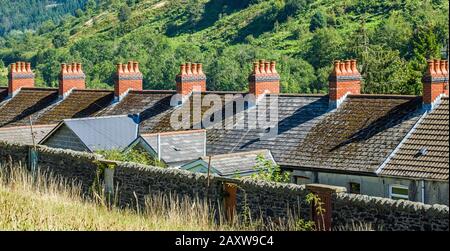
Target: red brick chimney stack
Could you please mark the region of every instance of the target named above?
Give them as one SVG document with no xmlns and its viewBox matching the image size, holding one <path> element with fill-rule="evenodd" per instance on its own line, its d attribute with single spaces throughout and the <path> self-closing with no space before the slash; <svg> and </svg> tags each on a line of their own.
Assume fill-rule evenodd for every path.
<svg viewBox="0 0 450 251">
<path fill-rule="evenodd" d="M 361 75 L 357 68 L 357 61 L 353 59 L 349 60 L 340 61 L 338 60 L 334 62 L 334 67 L 332 72 L 329 78 L 329 100 L 331 108 L 337 108 L 342 102 L 348 94 L 360 94 L 361 88 Z"/>
<path fill-rule="evenodd" d="M 258 62 L 253 63 L 253 69 L 252 73 L 249 77 L 249 93 L 258 96 L 268 93 L 273 94 L 280 94 L 280 76 L 276 70 L 276 62 L 272 61 L 273 62 L 265 62 L 263 59 Z"/>
<path fill-rule="evenodd" d="M 427 70 L 423 79 L 423 102 L 424 108 L 429 110 L 433 108 L 434 104 L 439 101 L 442 96 L 449 96 L 448 75 L 448 60 L 428 60 Z"/>
<path fill-rule="evenodd" d="M 204 74 L 202 64 L 198 63 L 186 63 L 180 65 L 180 73 L 176 77 L 176 85 L 177 93 L 183 95 L 183 96 L 188 95 L 193 92 L 206 92 L 206 75 Z"/>
<path fill-rule="evenodd" d="M 22 87 L 34 87 L 34 78 L 35 76 L 31 69 L 31 64 L 27 62 L 15 62 L 17 63 L 12 63 L 10 66 L 10 70 L 8 76 L 8 93 L 10 97 L 14 96 Z"/>
<path fill-rule="evenodd" d="M 115 98 L 120 101 L 129 90 L 143 90 L 143 75 L 139 69 L 139 62 L 130 61 L 124 64 L 121 63 L 117 64 L 117 68 L 115 80 Z"/>
<path fill-rule="evenodd" d="M 59 77 L 59 96 L 63 98 L 69 94 L 71 90 L 76 89 L 85 89 L 85 79 L 86 77 L 82 69 L 81 63 L 63 64 L 65 63 L 61 64 L 61 69 Z"/>
</svg>

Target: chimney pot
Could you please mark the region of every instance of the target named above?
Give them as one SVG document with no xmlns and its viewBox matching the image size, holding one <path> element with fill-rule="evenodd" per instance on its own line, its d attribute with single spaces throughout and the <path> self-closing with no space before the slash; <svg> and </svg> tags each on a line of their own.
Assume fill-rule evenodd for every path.
<svg viewBox="0 0 450 251">
<path fill-rule="evenodd" d="M 342 73 L 340 69 L 340 62 L 339 60 L 335 60 L 334 63 L 334 68 L 332 74 L 333 75 L 335 75 L 336 76 L 341 74 Z"/>
<path fill-rule="evenodd" d="M 259 96 L 266 93 L 275 94 L 280 94 L 280 77 L 276 70 L 276 61 L 271 61 L 273 62 L 262 60 L 253 63 L 253 69 L 252 73 L 249 78 L 249 93 L 254 95 Z M 271 74 L 265 78 L 261 78 L 261 75 L 265 75 Z"/>
<path fill-rule="evenodd" d="M 266 74 L 271 74 L 270 66 L 270 62 L 265 62 L 265 70 Z"/>
<path fill-rule="evenodd" d="M 139 67 L 139 63 L 137 62 L 133 62 L 133 66 L 134 72 L 140 72 Z"/>
<path fill-rule="evenodd" d="M 435 75 L 436 73 L 435 69 L 434 68 L 434 61 L 432 60 L 428 60 L 427 63 L 428 64 L 427 71 L 427 75 L 430 76 Z"/>
<path fill-rule="evenodd" d="M 260 60 L 259 63 L 259 69 L 261 74 L 266 74 L 265 66 L 265 62 L 264 60 Z"/>
<path fill-rule="evenodd" d="M 180 67 L 180 75 L 187 75 L 186 68 L 186 64 L 181 64 Z"/>
<path fill-rule="evenodd" d="M 127 66 L 128 70 L 130 73 L 134 72 L 133 65 L 132 61 L 129 61 Z"/>
<path fill-rule="evenodd" d="M 352 74 L 351 61 L 352 60 L 345 60 L 345 67 L 347 74 L 351 75 Z"/>
<path fill-rule="evenodd" d="M 195 63 L 193 63 L 191 67 L 192 74 L 197 75 L 198 73 L 197 68 L 197 64 Z"/>
<path fill-rule="evenodd" d="M 256 75 L 259 74 L 260 74 L 259 68 L 259 64 L 258 62 L 254 62 L 253 65 L 253 70 L 252 74 Z"/>
<path fill-rule="evenodd" d="M 117 77 L 115 81 L 115 96 L 116 100 L 121 100 L 126 93 L 130 90 L 143 90 L 143 77 L 139 70 L 138 62 L 133 61 L 129 61 L 126 63 L 119 63 L 117 66 Z"/>
<path fill-rule="evenodd" d="M 345 66 L 345 62 L 340 62 L 340 70 L 343 75 L 347 74 L 347 72 Z"/>
<path fill-rule="evenodd" d="M 191 62 L 188 62 L 186 65 L 186 69 L 187 75 L 192 75 L 191 66 Z"/>
<path fill-rule="evenodd" d="M 357 69 L 357 61 L 353 59 L 354 60 L 343 60 L 345 61 L 336 60 L 334 63 L 334 68 L 330 75 L 329 82 L 329 97 L 330 107 L 337 108 L 340 104 L 345 98 L 347 94 L 360 94 L 361 84 L 360 75 Z M 351 78 L 346 78 L 344 79 L 339 76 L 351 76 Z"/>
<path fill-rule="evenodd" d="M 440 65 L 440 60 L 434 60 L 434 65 L 435 71 L 437 75 L 441 75 L 442 73 Z"/>
<path fill-rule="evenodd" d="M 177 93 L 183 96 L 188 95 L 193 92 L 200 91 L 206 91 L 206 79 L 205 75 L 203 71 L 203 67 L 201 63 L 194 63 L 188 62 L 190 63 L 182 64 L 180 66 L 180 73 L 176 79 L 176 85 Z M 183 78 L 183 76 L 191 76 L 188 78 Z"/>
<path fill-rule="evenodd" d="M 426 109 L 432 109 L 436 101 L 440 99 L 442 95 L 448 96 L 448 78 L 441 78 L 446 75 L 447 75 L 448 71 L 447 69 L 445 60 L 427 60 L 428 67 L 427 65 L 427 70 L 423 79 L 423 97 L 422 97 L 425 110 Z"/>
<path fill-rule="evenodd" d="M 272 74 L 277 74 L 276 67 L 276 62 L 274 61 L 272 61 L 270 65 L 270 70 Z"/>
<path fill-rule="evenodd" d="M 66 73 L 67 73 L 67 67 L 65 63 L 62 63 L 61 66 L 61 74 Z"/>
<path fill-rule="evenodd" d="M 202 64 L 200 63 L 198 63 L 197 66 L 197 70 L 199 75 L 204 75 L 203 68 Z"/>
<path fill-rule="evenodd" d="M 351 70 L 353 74 L 359 74 L 359 72 L 357 68 L 357 60 L 353 59 L 351 61 Z"/>
<path fill-rule="evenodd" d="M 440 66 L 442 73 L 442 75 L 447 75 L 448 72 L 447 71 L 446 67 L 445 63 L 446 65 L 446 60 L 440 60 Z"/>
<path fill-rule="evenodd" d="M 34 75 L 31 69 L 31 64 L 27 62 L 26 62 L 18 61 L 20 62 L 12 63 L 10 67 L 10 71 L 8 75 L 8 92 L 10 96 L 14 96 L 17 92 L 17 91 L 23 87 L 34 87 Z M 18 77 L 17 78 L 16 73 L 26 73 L 22 76 Z"/>
</svg>

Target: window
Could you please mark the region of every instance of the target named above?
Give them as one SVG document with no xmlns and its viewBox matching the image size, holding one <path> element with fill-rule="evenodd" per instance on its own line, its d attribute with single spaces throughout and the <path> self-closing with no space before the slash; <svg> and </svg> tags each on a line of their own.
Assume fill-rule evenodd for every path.
<svg viewBox="0 0 450 251">
<path fill-rule="evenodd" d="M 296 176 L 295 179 L 295 183 L 299 185 L 307 184 L 311 183 L 310 179 L 308 177 L 300 176 Z"/>
<path fill-rule="evenodd" d="M 402 199 L 408 200 L 409 198 L 409 190 L 407 186 L 399 185 L 392 185 L 391 184 L 389 194 L 390 192 L 390 198 L 395 200 Z"/>
<path fill-rule="evenodd" d="M 351 182 L 349 183 L 350 191 L 349 189 L 350 193 L 355 194 L 360 194 L 360 184 L 355 182 Z"/>
</svg>

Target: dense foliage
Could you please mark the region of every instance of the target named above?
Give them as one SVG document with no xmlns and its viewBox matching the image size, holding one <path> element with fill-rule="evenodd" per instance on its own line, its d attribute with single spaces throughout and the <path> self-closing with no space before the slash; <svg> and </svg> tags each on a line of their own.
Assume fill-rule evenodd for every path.
<svg viewBox="0 0 450 251">
<path fill-rule="evenodd" d="M 369 0 L 244 0 L 240 1 L 218 0 L 175 0 L 169 1 L 147 0 L 107 0 L 101 1 L 89 0 L 84 8 L 67 17 L 58 25 L 43 24 L 36 31 L 14 32 L 0 39 L 0 68 L 18 60 L 30 60 L 37 73 L 37 83 L 42 86 L 56 86 L 60 62 L 82 61 L 90 88 L 110 88 L 113 84 L 114 64 L 132 59 L 141 62 L 141 70 L 144 74 L 144 87 L 148 89 L 175 89 L 174 79 L 180 63 L 187 61 L 203 62 L 208 77 L 207 88 L 211 90 L 247 90 L 247 77 L 251 69 L 251 62 L 258 58 L 277 60 L 282 79 L 282 91 L 308 93 L 327 92 L 327 79 L 333 60 L 355 58 L 359 60 L 360 69 L 365 79 L 363 87 L 365 93 L 421 94 L 421 78 L 428 58 L 446 57 L 445 53 L 448 42 L 448 0 L 393 0 L 389 1 Z M 0 69 L 0 84 L 6 85 L 5 71 Z"/>
<path fill-rule="evenodd" d="M 160 167 L 165 167 L 164 163 L 154 158 L 147 152 L 139 150 L 133 149 L 128 150 L 124 152 L 124 151 L 117 150 L 113 149 L 115 150 L 100 150 L 95 153 L 102 155 L 105 159 L 114 161 L 131 162 L 139 164 L 155 166 Z"/>
<path fill-rule="evenodd" d="M 0 0 L 0 36 L 12 30 L 35 29 L 44 22 L 47 21 L 46 25 L 57 23 L 65 14 L 70 13 L 74 14 L 77 9 L 81 9 L 86 1 L 87 0 L 12 0 Z"/>
<path fill-rule="evenodd" d="M 291 175 L 290 172 L 286 171 L 282 171 L 280 166 L 267 159 L 262 155 L 258 155 L 256 159 L 256 164 L 253 169 L 257 172 L 250 177 L 254 179 L 276 182 L 289 183 L 290 183 L 291 179 Z"/>
</svg>

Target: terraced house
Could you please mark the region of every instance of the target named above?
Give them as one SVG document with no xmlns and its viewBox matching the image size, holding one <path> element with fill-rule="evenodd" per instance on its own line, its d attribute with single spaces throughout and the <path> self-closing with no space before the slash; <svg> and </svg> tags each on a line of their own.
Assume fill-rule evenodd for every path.
<svg viewBox="0 0 450 251">
<path fill-rule="evenodd" d="M 347 187 L 348 192 L 398 199 L 406 199 L 432 204 L 449 204 L 449 109 L 448 86 L 448 62 L 444 60 L 429 60 L 427 71 L 423 78 L 423 96 L 372 94 L 361 94 L 361 77 L 355 60 L 336 61 L 329 79 L 329 93 L 325 95 L 286 94 L 280 93 L 280 78 L 274 62 L 256 62 L 249 78 L 248 92 L 215 92 L 206 90 L 206 76 L 200 64 L 182 64 L 172 91 L 143 90 L 142 75 L 136 62 L 117 65 L 114 91 L 85 89 L 85 78 L 80 64 L 61 65 L 59 89 L 34 88 L 33 74 L 29 64 L 22 63 L 12 64 L 7 88 L 0 88 L 0 138 L 4 130 L 16 131 L 10 128 L 29 125 L 30 116 L 34 125 L 41 126 L 58 123 L 64 119 L 87 117 L 138 114 L 139 134 L 152 134 L 187 129 L 173 127 L 171 121 L 185 110 L 190 114 L 197 112 L 201 114 L 214 113 L 214 120 L 221 116 L 221 127 L 207 121 L 184 120 L 190 129 L 206 129 L 206 155 L 216 155 L 261 150 L 269 150 L 274 161 L 293 174 L 293 182 L 301 184 L 320 183 Z M 248 127 L 255 104 L 246 101 L 241 111 L 238 107 L 240 95 L 253 94 L 256 105 L 265 97 L 270 98 L 270 103 L 264 105 L 262 112 L 268 114 L 276 109 L 277 120 L 265 128 Z M 266 138 L 267 130 L 276 129 L 276 133 Z M 232 120 L 229 113 L 222 112 L 232 106 Z M 210 102 L 212 97 L 220 102 Z"/>
</svg>

